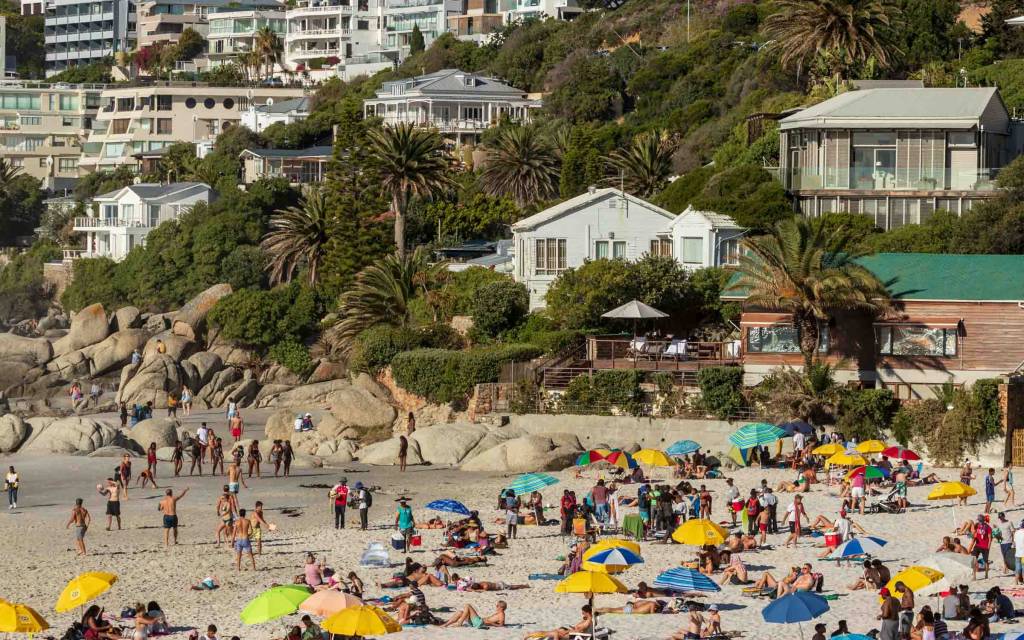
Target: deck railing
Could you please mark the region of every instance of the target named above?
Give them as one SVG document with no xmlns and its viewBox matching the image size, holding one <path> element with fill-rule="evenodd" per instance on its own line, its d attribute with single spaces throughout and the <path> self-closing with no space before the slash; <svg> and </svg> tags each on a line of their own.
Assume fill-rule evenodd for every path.
<svg viewBox="0 0 1024 640">
<path fill-rule="evenodd" d="M 684 363 L 696 361 L 702 363 L 731 364 L 739 361 L 739 348 L 738 341 L 724 342 L 709 342 L 682 340 L 654 340 L 641 337 L 633 338 L 591 336 L 587 337 L 587 359 L 597 368 L 632 368 L 681 369 Z M 657 364 L 651 367 L 652 362 Z"/>
</svg>

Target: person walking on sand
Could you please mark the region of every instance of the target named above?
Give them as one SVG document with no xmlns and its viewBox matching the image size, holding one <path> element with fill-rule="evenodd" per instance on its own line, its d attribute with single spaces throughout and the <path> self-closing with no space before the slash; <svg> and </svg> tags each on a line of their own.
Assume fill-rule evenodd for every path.
<svg viewBox="0 0 1024 640">
<path fill-rule="evenodd" d="M 74 525 L 75 529 L 75 545 L 78 555 L 84 556 L 86 553 L 85 538 L 86 532 L 91 521 L 91 517 L 87 509 L 84 508 L 82 498 L 77 498 L 73 507 L 70 518 L 66 525 L 66 529 Z"/>
<path fill-rule="evenodd" d="M 337 485 L 334 486 L 329 493 L 329 497 L 333 506 L 334 520 L 334 529 L 345 529 L 345 513 L 348 502 L 349 490 L 346 477 L 342 477 Z"/>
<path fill-rule="evenodd" d="M 191 458 L 192 457 L 189 475 L 192 476 L 195 470 L 198 468 L 199 476 L 202 477 L 202 465 L 203 447 L 197 436 L 196 438 L 191 438 L 189 446 Z"/>
<path fill-rule="evenodd" d="M 1013 472 L 1011 464 L 1007 463 L 1004 467 L 1001 481 L 999 482 L 1003 485 L 1006 496 L 1004 502 L 1004 507 L 1007 505 L 1016 506 L 1014 489 L 1013 486 Z"/>
<path fill-rule="evenodd" d="M 119 495 L 120 491 L 120 485 L 112 478 L 107 478 L 106 486 L 97 486 L 99 493 L 107 497 L 106 511 L 107 521 L 106 531 L 111 531 L 112 521 L 116 518 L 117 529 L 121 531 L 121 516 Z"/>
<path fill-rule="evenodd" d="M 262 555 L 262 542 L 264 531 L 273 531 L 275 526 L 267 521 L 264 516 L 262 501 L 256 501 L 254 505 L 254 509 L 250 516 L 252 534 L 250 539 L 257 545 L 256 552 L 258 555 Z"/>
<path fill-rule="evenodd" d="M 252 524 L 248 517 L 245 509 L 241 509 L 238 513 L 239 517 L 234 523 L 232 534 L 232 540 L 236 555 L 235 560 L 236 566 L 236 570 L 241 571 L 241 561 L 243 553 L 248 553 L 252 566 L 253 571 L 256 571 L 256 567 L 255 558 L 252 547 L 251 535 L 252 531 Z"/>
<path fill-rule="evenodd" d="M 172 455 L 172 461 L 174 468 L 174 476 L 178 477 L 183 466 L 183 462 L 184 450 L 182 442 L 179 441 L 175 443 Z"/>
<path fill-rule="evenodd" d="M 234 497 L 229 491 L 227 485 L 224 485 L 223 491 L 216 504 L 215 508 L 219 520 L 216 532 L 216 544 L 220 546 L 222 532 L 226 541 L 232 533 L 232 528 L 234 524 L 237 510 L 237 502 Z"/>
<path fill-rule="evenodd" d="M 252 478 L 254 468 L 257 478 L 261 478 L 260 469 L 260 464 L 262 460 L 262 455 L 259 449 L 259 440 L 253 440 L 248 449 L 248 477 Z"/>
<path fill-rule="evenodd" d="M 211 475 L 225 475 L 223 443 L 221 438 L 212 436 L 213 433 L 211 429 L 211 447 L 210 451 L 212 468 L 211 469 Z"/>
<path fill-rule="evenodd" d="M 190 416 L 192 407 L 192 394 L 188 386 L 184 386 L 181 393 L 180 403 L 184 416 Z"/>
<path fill-rule="evenodd" d="M 169 488 L 165 491 L 165 496 L 159 503 L 158 508 L 162 515 L 162 524 L 164 531 L 164 535 L 165 547 L 169 546 L 172 532 L 174 545 L 178 545 L 178 532 L 179 520 L 176 511 L 178 501 L 185 497 L 191 487 L 186 487 L 182 493 L 178 496 L 173 496 L 173 489 Z"/>
<path fill-rule="evenodd" d="M 290 469 L 294 456 L 294 451 L 290 442 L 290 440 L 285 440 L 282 445 L 282 455 L 283 473 L 284 477 L 290 477 Z"/>
<path fill-rule="evenodd" d="M 994 468 L 989 468 L 987 473 L 984 477 L 985 503 L 984 514 L 990 514 L 992 505 L 995 500 L 995 489 L 998 483 L 995 479 Z"/>
<path fill-rule="evenodd" d="M 117 479 L 122 489 L 122 495 L 125 500 L 129 499 L 128 492 L 128 487 L 131 477 L 131 459 L 129 454 L 124 454 L 118 468 L 118 474 Z"/>
<path fill-rule="evenodd" d="M 406 468 L 409 442 L 407 438 L 404 434 L 399 436 L 399 448 L 398 457 L 400 472 L 405 472 Z"/>
<path fill-rule="evenodd" d="M 784 545 L 788 548 L 792 543 L 794 547 L 799 544 L 799 538 L 802 532 L 801 525 L 801 519 L 809 519 L 804 509 L 801 495 L 795 495 L 792 502 L 787 508 L 787 522 L 789 527 L 790 533 Z"/>
<path fill-rule="evenodd" d="M 155 481 L 156 476 L 155 474 L 157 462 L 157 447 L 155 442 L 151 442 L 147 450 L 147 469 L 150 473 L 151 478 Z"/>
<path fill-rule="evenodd" d="M 18 492 L 20 481 L 19 476 L 13 465 L 9 466 L 9 470 L 5 476 L 4 487 L 7 493 L 9 505 L 9 509 L 17 509 Z"/>
<path fill-rule="evenodd" d="M 237 496 L 239 492 L 240 485 L 248 489 L 249 488 L 246 484 L 240 466 L 237 461 L 232 461 L 227 470 L 228 486 L 228 491 Z"/>
<path fill-rule="evenodd" d="M 411 539 L 415 530 L 415 520 L 411 508 L 407 505 L 407 501 L 404 497 L 399 499 L 399 504 L 395 519 L 395 528 L 403 537 L 403 553 L 408 553 L 411 545 Z"/>
<path fill-rule="evenodd" d="M 269 454 L 269 459 L 274 468 L 274 478 L 279 477 L 281 462 L 281 456 L 283 447 L 279 439 L 272 440 L 272 445 Z"/>
<path fill-rule="evenodd" d="M 201 460 L 205 462 L 210 440 L 209 441 L 210 431 L 206 422 L 202 422 L 200 427 L 196 430 L 196 439 L 199 441 Z"/>
<path fill-rule="evenodd" d="M 167 418 L 176 418 L 177 414 L 178 400 L 174 393 L 172 392 L 167 394 Z"/>
<path fill-rule="evenodd" d="M 368 530 L 368 513 L 369 509 L 372 505 L 372 495 L 365 487 L 362 482 L 358 481 L 355 486 L 356 492 L 356 504 L 359 510 L 360 522 L 361 530 Z"/>
</svg>

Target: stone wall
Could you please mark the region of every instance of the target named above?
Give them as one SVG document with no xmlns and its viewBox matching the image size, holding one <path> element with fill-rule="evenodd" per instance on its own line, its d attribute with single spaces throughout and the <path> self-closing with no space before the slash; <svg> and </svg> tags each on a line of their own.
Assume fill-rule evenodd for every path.
<svg viewBox="0 0 1024 640">
<path fill-rule="evenodd" d="M 627 416 L 561 415 L 534 414 L 510 415 L 510 425 L 531 434 L 542 435 L 557 433 L 570 433 L 578 437 L 582 445 L 589 448 L 597 444 L 606 444 L 613 447 L 628 447 L 635 443 L 644 448 L 664 449 L 678 440 L 691 439 L 715 453 L 728 451 L 731 446 L 727 437 L 743 424 L 726 421 L 660 418 L 638 418 Z"/>
</svg>

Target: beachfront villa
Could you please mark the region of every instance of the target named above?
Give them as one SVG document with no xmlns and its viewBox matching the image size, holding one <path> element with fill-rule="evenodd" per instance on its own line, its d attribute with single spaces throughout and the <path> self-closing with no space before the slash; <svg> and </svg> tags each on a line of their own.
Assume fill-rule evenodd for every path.
<svg viewBox="0 0 1024 640">
<path fill-rule="evenodd" d="M 254 132 L 260 133 L 272 124 L 291 124 L 308 118 L 311 110 L 311 102 L 308 96 L 298 97 L 276 102 L 272 99 L 263 104 L 250 104 L 248 110 L 241 115 L 241 124 Z"/>
<path fill-rule="evenodd" d="M 565 270 L 581 266 L 585 260 L 604 259 L 636 260 L 647 254 L 673 257 L 688 269 L 737 264 L 739 255 L 739 240 L 745 231 L 727 216 L 688 209 L 678 216 L 646 201 L 613 188 L 591 189 L 587 192 L 512 224 L 514 255 L 513 273 L 515 280 L 526 285 L 530 295 L 530 308 L 536 309 L 545 307 L 545 296 L 552 282 Z"/>
<path fill-rule="evenodd" d="M 294 184 L 310 184 L 323 182 L 327 174 L 327 166 L 332 157 L 333 146 L 318 146 L 304 149 L 250 149 L 242 151 L 240 155 L 243 165 L 243 180 L 245 184 L 250 184 L 264 178 L 285 178 Z"/>
<path fill-rule="evenodd" d="M 93 215 L 74 218 L 74 231 L 85 235 L 86 241 L 84 250 L 65 251 L 65 260 L 80 257 L 105 257 L 120 261 L 135 247 L 144 245 L 149 232 L 164 222 L 174 220 L 200 202 L 210 202 L 215 196 L 210 186 L 196 182 L 181 182 L 163 185 L 142 183 L 128 186 L 112 192 L 96 196 L 93 200 Z"/>
<path fill-rule="evenodd" d="M 926 222 L 935 210 L 944 210 L 957 214 L 969 211 L 975 202 L 994 196 L 997 171 L 1023 152 L 1019 121 L 1012 120 L 997 88 L 943 88 L 885 87 L 850 91 L 780 119 L 780 178 L 784 187 L 793 195 L 798 211 L 809 217 L 832 212 L 847 212 L 870 216 L 878 228 L 887 229 Z"/>
</svg>

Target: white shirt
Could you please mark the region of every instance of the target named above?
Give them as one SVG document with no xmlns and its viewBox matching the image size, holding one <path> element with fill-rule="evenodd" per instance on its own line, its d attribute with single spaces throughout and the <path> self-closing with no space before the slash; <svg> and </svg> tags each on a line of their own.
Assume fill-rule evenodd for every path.
<svg viewBox="0 0 1024 640">
<path fill-rule="evenodd" d="M 786 509 L 787 513 L 787 523 L 797 521 L 797 509 L 795 501 L 789 504 Z"/>
<path fill-rule="evenodd" d="M 17 487 L 19 481 L 18 474 L 8 472 L 5 477 L 5 482 L 8 486 Z"/>
<path fill-rule="evenodd" d="M 806 442 L 805 437 L 803 433 L 797 430 L 794 434 L 793 439 L 794 449 L 799 450 L 804 449 Z"/>
<path fill-rule="evenodd" d="M 202 426 L 197 430 L 196 435 L 201 444 L 207 444 L 208 438 L 208 429 Z"/>
<path fill-rule="evenodd" d="M 732 503 L 738 499 L 740 494 L 738 489 L 735 485 L 727 487 L 725 494 L 726 501 Z"/>
<path fill-rule="evenodd" d="M 835 526 L 836 532 L 840 535 L 840 539 L 844 541 L 849 540 L 852 536 L 852 531 L 851 520 L 840 516 L 835 522 Z"/>
<path fill-rule="evenodd" d="M 760 500 L 761 505 L 766 507 L 771 506 L 777 505 L 778 499 L 775 494 L 765 493 L 761 495 Z"/>
<path fill-rule="evenodd" d="M 1015 558 L 1024 558 L 1024 529 L 1019 529 L 1014 533 L 1013 542 L 1015 549 Z"/>
</svg>

